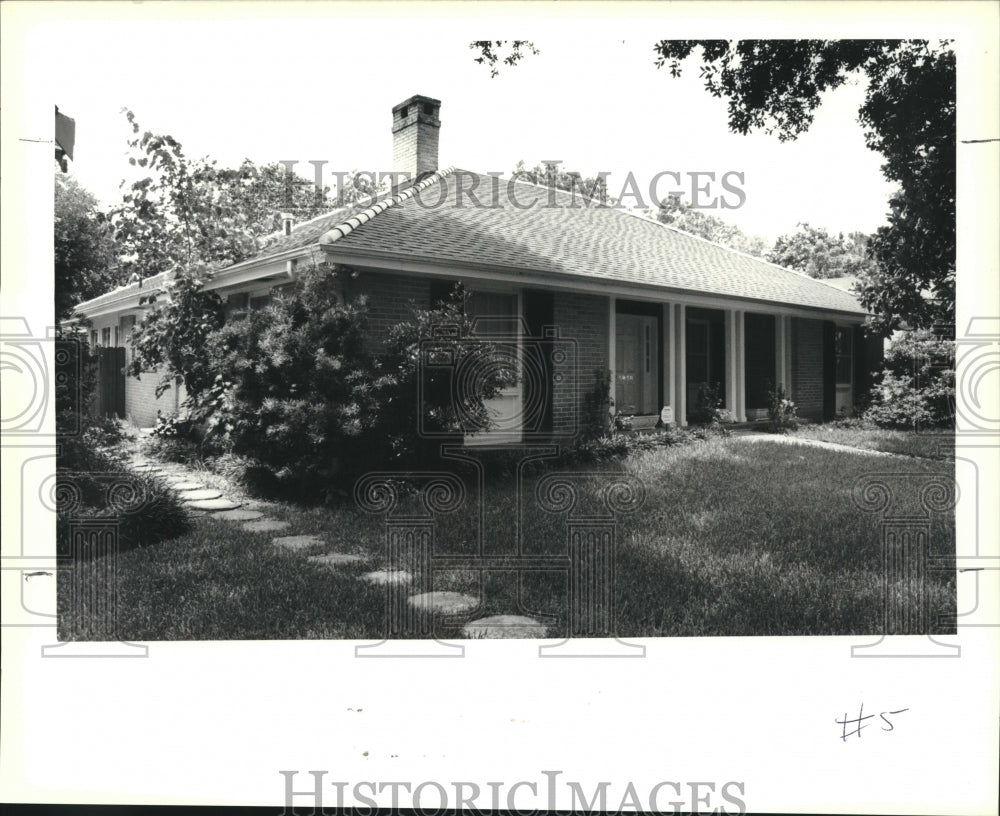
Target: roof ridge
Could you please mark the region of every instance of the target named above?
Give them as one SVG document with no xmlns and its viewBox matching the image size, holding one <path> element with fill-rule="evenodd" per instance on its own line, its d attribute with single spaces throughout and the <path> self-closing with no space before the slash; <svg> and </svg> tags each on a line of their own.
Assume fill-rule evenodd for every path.
<svg viewBox="0 0 1000 816">
<path fill-rule="evenodd" d="M 322 246 L 328 245 L 346 236 L 381 213 L 393 206 L 404 202 L 415 196 L 419 192 L 453 174 L 456 168 L 451 166 L 442 170 L 436 171 L 422 181 L 407 188 L 401 192 L 382 200 L 351 217 L 346 221 L 330 229 L 319 237 L 318 244 Z"/>
</svg>

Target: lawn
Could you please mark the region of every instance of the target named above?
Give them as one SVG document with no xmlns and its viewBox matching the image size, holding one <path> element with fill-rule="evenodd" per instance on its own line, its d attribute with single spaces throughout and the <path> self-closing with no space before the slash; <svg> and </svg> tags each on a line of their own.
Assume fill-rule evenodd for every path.
<svg viewBox="0 0 1000 816">
<path fill-rule="evenodd" d="M 955 435 L 953 430 L 930 429 L 925 431 L 915 432 L 830 423 L 800 427 L 795 433 L 797 437 L 846 445 L 863 449 L 934 459 L 954 459 Z"/>
<path fill-rule="evenodd" d="M 734 437 L 714 439 L 645 452 L 616 463 L 586 468 L 591 474 L 579 477 L 583 513 L 599 507 L 596 498 L 612 477 L 623 473 L 641 480 L 647 496 L 640 511 L 617 518 L 614 633 L 620 636 L 875 634 L 882 631 L 883 597 L 879 517 L 856 508 L 851 493 L 857 477 L 873 472 L 953 474 L 949 461 L 871 455 Z M 288 521 L 290 528 L 276 535 L 317 534 L 330 543 L 304 551 L 287 551 L 271 544 L 272 533 L 248 533 L 232 522 L 201 517 L 190 532 L 172 540 L 119 554 L 117 637 L 124 640 L 342 638 L 376 640 L 385 635 L 386 589 L 361 580 L 362 574 L 385 565 L 385 518 L 363 512 L 354 505 L 308 508 L 282 503 L 267 506 L 267 516 Z M 485 537 L 481 552 L 487 556 L 511 552 L 520 528 L 524 554 L 557 556 L 566 552 L 565 515 L 544 510 L 534 496 L 538 472 L 527 475 L 520 504 L 511 478 L 491 483 L 484 502 L 472 481 L 464 505 L 437 520 L 435 554 L 472 555 L 479 552 L 480 506 Z M 433 589 L 469 593 L 482 601 L 473 618 L 496 614 L 530 614 L 549 623 L 551 637 L 565 636 L 569 625 L 566 571 L 466 570 L 434 570 Z M 932 632 L 955 631 L 937 624 L 938 616 L 955 614 L 955 580 L 951 572 L 929 572 L 926 591 Z M 63 638 L 98 639 L 100 630 L 89 621 L 87 610 L 70 622 L 66 603 L 69 572 L 60 574 L 60 630 Z M 932 521 L 931 553 L 954 554 L 954 513 L 939 513 Z M 306 556 L 332 549 L 366 556 L 364 563 L 334 568 L 309 563 Z M 434 633 L 442 638 L 460 637 L 462 619 L 437 622 Z M 415 593 L 432 587 L 412 586 Z"/>
</svg>

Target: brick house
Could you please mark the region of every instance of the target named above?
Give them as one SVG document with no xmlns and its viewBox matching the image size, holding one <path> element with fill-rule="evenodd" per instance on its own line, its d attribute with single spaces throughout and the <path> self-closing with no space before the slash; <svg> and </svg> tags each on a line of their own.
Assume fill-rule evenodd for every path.
<svg viewBox="0 0 1000 816">
<path fill-rule="evenodd" d="M 492 401 L 499 424 L 489 439 L 572 438 L 579 429 L 586 396 L 608 374 L 616 410 L 634 417 L 633 425 L 688 424 L 701 383 L 717 383 L 726 407 L 737 422 L 761 417 L 767 405 L 767 382 L 783 384 L 804 417 L 820 421 L 852 409 L 855 399 L 871 386 L 871 372 L 881 364 L 882 342 L 861 330 L 866 313 L 851 294 L 826 283 L 690 235 L 622 209 L 587 204 L 580 196 L 529 183 L 452 168 L 438 169 L 439 101 L 416 95 L 393 108 L 394 169 L 414 179 L 365 208 L 343 208 L 296 226 L 290 223 L 254 257 L 215 272 L 207 287 L 220 293 L 230 314 L 259 307 L 304 264 L 323 263 L 352 270 L 339 276 L 346 300 L 362 294 L 369 298 L 371 343 L 377 347 L 389 326 L 408 317 L 412 306 L 428 308 L 460 280 L 471 294 L 470 304 L 479 332 L 505 337 L 521 359 L 522 382 Z M 163 274 L 113 291 L 80 305 L 76 313 L 91 320 L 93 345 L 124 345 L 130 329 L 149 306 L 139 302 L 163 285 Z M 157 402 L 154 398 L 155 376 L 126 381 L 125 417 L 142 427 L 176 408 L 184 393 L 169 392 Z"/>
</svg>

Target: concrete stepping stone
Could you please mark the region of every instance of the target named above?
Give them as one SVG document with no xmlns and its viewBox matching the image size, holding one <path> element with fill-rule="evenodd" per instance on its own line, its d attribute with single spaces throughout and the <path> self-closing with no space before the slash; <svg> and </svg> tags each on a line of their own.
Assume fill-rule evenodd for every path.
<svg viewBox="0 0 1000 816">
<path fill-rule="evenodd" d="M 463 627 L 464 636 L 472 638 L 534 638 L 545 637 L 547 632 L 546 626 L 529 617 L 513 615 L 498 615 L 471 621 Z"/>
<path fill-rule="evenodd" d="M 311 556 L 308 559 L 309 562 L 332 567 L 343 566 L 358 563 L 366 560 L 364 556 L 354 554 L 336 553 L 327 553 L 327 554 Z"/>
<path fill-rule="evenodd" d="M 412 582 L 412 574 L 405 570 L 379 570 L 367 573 L 362 576 L 365 580 L 371 583 L 384 585 L 391 584 L 395 585 Z"/>
<path fill-rule="evenodd" d="M 263 517 L 263 513 L 257 510 L 247 509 L 236 509 L 232 510 L 220 511 L 213 513 L 213 517 L 225 520 L 234 521 L 250 521 L 259 519 Z"/>
<path fill-rule="evenodd" d="M 185 501 L 216 499 L 221 497 L 221 491 L 211 488 L 205 489 L 197 489 L 181 490 L 181 499 Z"/>
<path fill-rule="evenodd" d="M 217 510 L 232 510 L 240 507 L 239 503 L 225 498 L 214 498 L 210 499 L 205 499 L 190 501 L 186 505 L 192 509 L 216 511 Z"/>
<path fill-rule="evenodd" d="M 170 485 L 173 489 L 179 492 L 199 490 L 206 488 L 203 483 L 193 481 L 177 480 L 171 482 Z"/>
<path fill-rule="evenodd" d="M 414 607 L 421 610 L 446 614 L 456 614 L 469 611 L 479 606 L 479 601 L 475 598 L 461 593 L 446 591 L 432 591 L 411 596 L 407 601 Z"/>
<path fill-rule="evenodd" d="M 318 545 L 325 543 L 323 539 L 315 535 L 293 535 L 291 536 L 277 537 L 271 540 L 274 545 L 296 550 Z M 283 522 L 276 522 L 278 523 L 288 525 Z"/>
<path fill-rule="evenodd" d="M 243 524 L 242 528 L 250 532 L 275 532 L 286 529 L 290 526 L 288 522 L 271 519 L 262 519 L 257 521 L 253 521 Z"/>
</svg>

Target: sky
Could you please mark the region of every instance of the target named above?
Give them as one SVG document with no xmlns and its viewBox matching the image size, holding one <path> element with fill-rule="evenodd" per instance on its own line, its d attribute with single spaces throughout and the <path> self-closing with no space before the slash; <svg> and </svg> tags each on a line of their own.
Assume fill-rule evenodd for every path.
<svg viewBox="0 0 1000 816">
<path fill-rule="evenodd" d="M 474 16 L 392 7 L 341 4 L 283 7 L 188 5 L 167 13 L 144 4 L 88 4 L 89 14 L 58 16 L 32 34 L 34 80 L 53 87 L 61 111 L 77 120 L 77 142 L 71 172 L 107 206 L 119 201 L 119 183 L 129 170 L 126 159 L 128 128 L 120 109 L 130 107 L 143 128 L 175 136 L 190 156 L 211 156 L 225 167 L 248 157 L 256 162 L 299 161 L 297 169 L 311 176 L 310 160 L 327 161 L 326 170 L 391 170 L 390 107 L 415 93 L 441 99 L 440 165 L 509 173 L 521 159 L 530 165 L 553 158 L 586 176 L 607 171 L 609 192 L 618 194 L 632 172 L 647 204 L 649 182 L 660 171 L 678 172 L 689 199 L 693 172 L 716 174 L 708 199 L 722 192 L 718 180 L 729 171 L 743 174 L 729 179 L 747 195 L 741 208 L 704 210 L 771 241 L 805 221 L 831 230 L 871 232 L 884 223 L 891 187 L 880 174 L 881 157 L 866 148 L 856 114 L 865 92 L 860 80 L 827 94 L 808 133 L 787 144 L 763 133 L 742 136 L 728 132 L 725 100 L 711 97 L 700 82 L 697 59 L 687 61 L 681 80 L 654 66 L 653 43 L 673 35 L 672 6 L 576 26 L 544 15 L 524 20 L 509 36 L 532 39 L 541 53 L 491 79 L 489 69 L 476 63 L 469 42 L 483 37 L 483 23 Z M 489 33 L 504 36 L 509 20 L 491 20 Z M 668 177 L 658 190 L 677 189 Z"/>
</svg>

